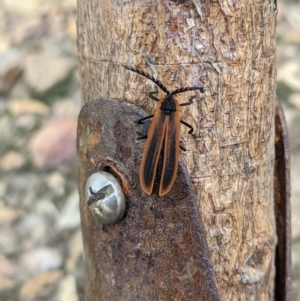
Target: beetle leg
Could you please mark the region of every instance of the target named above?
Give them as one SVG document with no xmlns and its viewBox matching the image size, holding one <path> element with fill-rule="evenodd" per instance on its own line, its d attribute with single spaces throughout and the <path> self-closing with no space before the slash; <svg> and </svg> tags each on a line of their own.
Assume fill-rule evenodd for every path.
<svg viewBox="0 0 300 301">
<path fill-rule="evenodd" d="M 188 131 L 188 134 L 194 135 L 192 134 L 193 130 L 193 127 L 189 124 L 186 122 L 182 120 L 179 121 L 191 130 Z"/>
<path fill-rule="evenodd" d="M 136 123 L 141 124 L 143 124 L 143 121 L 148 119 L 153 118 L 154 115 L 151 115 L 147 116 L 136 121 Z"/>
<path fill-rule="evenodd" d="M 180 143 L 180 149 L 184 151 L 187 151 L 186 147 L 185 149 Z"/>
<path fill-rule="evenodd" d="M 135 132 L 139 135 L 136 140 L 142 140 L 147 139 L 148 136 L 147 135 L 143 135 L 143 134 L 139 132 Z"/>
</svg>

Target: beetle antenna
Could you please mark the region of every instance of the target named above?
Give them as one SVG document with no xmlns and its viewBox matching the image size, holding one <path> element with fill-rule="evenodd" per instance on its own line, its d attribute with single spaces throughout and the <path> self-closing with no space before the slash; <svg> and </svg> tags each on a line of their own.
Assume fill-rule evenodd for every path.
<svg viewBox="0 0 300 301">
<path fill-rule="evenodd" d="M 168 94 L 170 94 L 170 93 L 167 89 L 160 81 L 156 79 L 152 76 L 147 73 L 130 67 L 125 65 L 122 66 L 128 70 L 135 72 L 147 78 L 153 82 L 163 91 Z"/>
<path fill-rule="evenodd" d="M 175 95 L 173 94 L 178 94 L 184 92 L 196 90 L 200 90 L 201 93 L 204 93 L 204 88 L 202 87 L 188 87 L 184 88 L 179 88 L 170 93 L 170 94 Z"/>
</svg>

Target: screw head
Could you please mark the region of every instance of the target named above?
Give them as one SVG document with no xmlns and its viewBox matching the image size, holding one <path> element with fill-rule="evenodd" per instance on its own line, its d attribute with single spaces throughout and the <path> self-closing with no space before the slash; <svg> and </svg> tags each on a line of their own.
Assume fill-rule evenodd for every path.
<svg viewBox="0 0 300 301">
<path fill-rule="evenodd" d="M 110 173 L 103 171 L 92 174 L 88 179 L 85 188 L 85 198 L 93 216 L 100 220 L 104 224 L 113 224 L 118 222 L 122 217 L 124 213 L 125 209 L 125 198 L 120 185 L 118 181 Z"/>
</svg>

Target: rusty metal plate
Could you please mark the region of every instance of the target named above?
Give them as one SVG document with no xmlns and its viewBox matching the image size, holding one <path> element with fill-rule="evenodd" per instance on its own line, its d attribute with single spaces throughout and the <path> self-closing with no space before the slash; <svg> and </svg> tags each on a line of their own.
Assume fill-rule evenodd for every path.
<svg viewBox="0 0 300 301">
<path fill-rule="evenodd" d="M 199 216 L 195 198 L 190 181 L 182 161 L 180 159 L 177 179 L 171 191 L 165 196 L 159 197 L 155 194 L 148 196 L 141 190 L 139 180 L 139 169 L 144 145 L 144 141 L 136 141 L 137 136 L 136 131 L 141 131 L 141 127 L 137 125 L 134 121 L 146 116 L 145 112 L 133 105 L 111 100 L 101 100 L 87 103 L 82 109 L 79 117 L 78 132 L 78 151 L 80 206 L 82 222 L 85 261 L 86 295 L 86 301 L 148 300 L 175 301 L 193 300 L 212 301 L 220 300 L 206 242 L 202 223 Z M 126 197 L 126 208 L 125 215 L 120 222 L 114 225 L 103 225 L 93 217 L 84 199 L 84 188 L 88 177 L 93 173 L 104 169 L 119 179 Z"/>
<path fill-rule="evenodd" d="M 274 176 L 274 194 L 276 217 L 276 222 L 278 242 L 276 250 L 276 260 L 275 297 L 276 301 L 291 301 L 291 220 L 290 197 L 290 164 L 287 129 L 283 111 L 279 100 L 276 100 L 275 129 L 275 153 Z"/>
</svg>

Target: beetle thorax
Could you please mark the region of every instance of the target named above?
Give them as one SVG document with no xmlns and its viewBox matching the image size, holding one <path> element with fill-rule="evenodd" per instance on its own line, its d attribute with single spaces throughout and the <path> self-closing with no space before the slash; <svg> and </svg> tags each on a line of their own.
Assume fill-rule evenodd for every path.
<svg viewBox="0 0 300 301">
<path fill-rule="evenodd" d="M 164 113 L 165 115 L 169 115 L 173 112 L 176 111 L 176 106 L 172 95 L 170 94 L 166 96 L 166 97 L 163 101 L 160 108 Z"/>
</svg>

